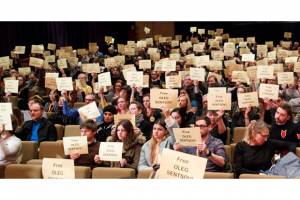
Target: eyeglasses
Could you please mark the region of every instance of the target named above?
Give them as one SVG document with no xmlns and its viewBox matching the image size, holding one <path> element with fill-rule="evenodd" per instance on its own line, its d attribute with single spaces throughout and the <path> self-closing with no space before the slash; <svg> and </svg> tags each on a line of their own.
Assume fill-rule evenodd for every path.
<svg viewBox="0 0 300 200">
<path fill-rule="evenodd" d="M 206 125 L 202 125 L 204 124 L 199 125 L 195 124 L 195 127 L 205 128 L 209 126 Z"/>
</svg>

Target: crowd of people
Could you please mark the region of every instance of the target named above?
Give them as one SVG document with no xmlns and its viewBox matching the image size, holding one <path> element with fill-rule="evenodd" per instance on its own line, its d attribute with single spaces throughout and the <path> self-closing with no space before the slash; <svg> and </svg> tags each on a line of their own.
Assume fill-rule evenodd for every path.
<svg viewBox="0 0 300 200">
<path fill-rule="evenodd" d="M 186 37 L 149 37 L 138 41 L 128 41 L 127 45 L 116 44 L 111 40 L 107 40 L 106 45 L 82 50 L 66 47 L 46 49 L 41 54 L 29 52 L 19 55 L 12 49 L 11 62 L 9 66 L 0 65 L 0 102 L 12 102 L 13 108 L 12 121 L 13 131 L 6 131 L 3 124 L 0 128 L 0 165 L 17 163 L 22 141 L 57 141 L 57 133 L 54 124 L 69 125 L 80 125 L 81 136 L 87 136 L 89 153 L 84 156 L 77 153 L 65 157 L 75 161 L 75 165 L 93 167 L 112 167 L 131 168 L 137 171 L 149 168 L 159 169 L 160 155 L 164 148 L 168 148 L 208 159 L 205 171 L 220 172 L 234 172 L 236 177 L 244 173 L 258 174 L 272 166 L 274 154 L 278 153 L 282 156 L 291 151 L 295 152 L 300 143 L 300 128 L 297 116 L 300 99 L 300 72 L 297 68 L 300 49 L 299 43 L 286 38 L 280 42 L 266 41 L 266 44 L 257 44 L 254 39 L 238 38 L 231 38 L 221 30 L 200 34 L 193 32 Z M 171 108 L 152 108 L 150 90 L 154 88 L 166 89 L 166 77 L 180 75 L 180 86 L 172 88 L 178 90 L 177 107 Z M 238 98 L 241 93 L 258 92 L 262 83 L 279 85 L 278 99 L 258 98 L 259 105 L 240 108 Z M 208 110 L 208 99 L 209 88 L 226 87 L 226 92 L 231 94 L 231 110 Z M 199 136 L 202 142 L 194 147 L 183 146 L 174 138 L 173 128 L 188 128 L 199 127 Z M 101 142 L 123 142 L 122 160 L 118 162 L 106 162 L 98 155 Z M 233 76 L 234 71 L 246 71 L 252 67 L 262 65 L 274 67 L 273 78 L 256 78 L 248 74 L 249 81 L 245 82 Z M 45 84 L 45 73 L 58 73 L 60 77 L 72 77 L 74 85 L 72 91 L 54 89 Z M 229 162 L 224 145 L 231 144 L 235 127 L 248 127 L 245 137 L 236 144 L 233 163 Z M 112 86 L 97 87 L 99 74 L 85 72 L 83 66 L 89 63 L 99 63 L 100 73 L 109 72 Z M 127 69 L 144 72 L 149 78 L 147 87 L 143 87 L 127 84 Z M 76 105 L 87 105 L 96 102 L 100 115 L 93 119 L 86 119 L 81 116 Z M 278 84 L 277 72 L 293 72 L 294 84 Z M 205 68 L 205 80 L 193 80 L 189 70 L 195 67 Z M 164 60 L 176 60 L 176 71 L 162 71 L 159 65 Z M 18 93 L 5 92 L 5 81 L 12 80 L 19 80 Z M 129 120 L 122 120 L 115 124 L 114 116 L 119 114 L 131 114 L 135 116 L 134 124 Z M 43 67 L 29 66 L 30 57 L 44 59 Z M 142 70 L 140 66 L 141 60 L 151 60 L 151 68 Z M 196 58 L 209 55 L 209 63 L 199 64 Z M 68 67 L 62 69 L 55 61 L 66 58 Z M 251 61 L 243 61 L 242 54 L 253 54 L 255 58 Z M 19 68 L 30 67 L 28 74 L 20 73 Z M 48 62 L 47 58 L 52 55 L 56 56 L 54 62 Z M 288 57 L 298 57 L 294 62 L 290 62 Z"/>
</svg>

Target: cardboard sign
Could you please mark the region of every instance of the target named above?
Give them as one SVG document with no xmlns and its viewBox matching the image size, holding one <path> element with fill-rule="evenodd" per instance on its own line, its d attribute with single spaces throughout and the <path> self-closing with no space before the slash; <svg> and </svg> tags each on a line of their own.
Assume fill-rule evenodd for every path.
<svg viewBox="0 0 300 200">
<path fill-rule="evenodd" d="M 284 38 L 288 39 L 292 38 L 292 33 L 290 32 L 284 32 Z"/>
<path fill-rule="evenodd" d="M 251 82 L 252 81 L 254 80 L 255 82 L 257 79 L 257 66 L 249 66 L 251 67 L 247 67 L 246 71 L 247 69 L 247 74 Z"/>
<path fill-rule="evenodd" d="M 176 71 L 176 61 L 174 60 L 163 60 L 162 63 L 162 71 Z"/>
<path fill-rule="evenodd" d="M 59 77 L 61 78 L 56 78 L 56 82 L 57 88 L 59 91 L 65 90 L 69 91 L 73 91 L 73 85 L 72 78 L 70 77 Z"/>
<path fill-rule="evenodd" d="M 231 110 L 231 93 L 209 93 L 207 94 L 208 98 L 208 110 L 222 110 L 220 109 L 227 110 Z"/>
<path fill-rule="evenodd" d="M 6 57 L 0 57 L 0 66 L 4 67 L 3 68 L 3 70 L 9 69 L 10 63 L 10 61 L 9 56 L 4 56 Z"/>
<path fill-rule="evenodd" d="M 276 100 L 278 99 L 279 89 L 279 85 L 269 84 L 265 84 L 261 83 L 259 87 L 259 98 L 266 98 Z"/>
<path fill-rule="evenodd" d="M 193 47 L 193 51 L 196 52 L 204 52 L 205 44 L 206 43 L 197 43 L 199 44 L 194 44 Z"/>
<path fill-rule="evenodd" d="M 167 89 L 176 88 L 181 88 L 181 79 L 179 75 L 174 75 L 170 76 L 166 76 L 165 78 L 166 82 L 166 87 Z"/>
<path fill-rule="evenodd" d="M 212 60 L 211 59 L 209 63 L 208 67 L 209 65 L 209 70 L 212 71 L 218 71 L 223 69 L 222 66 L 222 61 Z"/>
<path fill-rule="evenodd" d="M 184 146 L 196 146 L 202 142 L 201 138 L 200 129 L 199 127 L 196 127 L 192 128 L 173 128 L 174 135 L 177 143 Z"/>
<path fill-rule="evenodd" d="M 193 64 L 197 67 L 208 66 L 209 64 L 209 55 L 206 55 L 202 56 L 195 56 L 193 59 Z"/>
<path fill-rule="evenodd" d="M 110 72 L 104 72 L 106 73 L 102 73 L 98 75 L 98 78 L 99 86 L 110 86 L 112 85 L 111 81 L 111 77 Z"/>
<path fill-rule="evenodd" d="M 197 68 L 191 67 L 190 70 L 190 76 L 191 80 L 196 80 L 204 82 L 205 81 L 205 77 L 206 73 L 204 68 Z"/>
<path fill-rule="evenodd" d="M 26 46 L 15 46 L 15 48 L 14 53 L 17 54 L 25 54 L 25 52 Z"/>
<path fill-rule="evenodd" d="M 149 75 L 147 74 L 145 75 L 143 75 L 143 88 L 149 88 Z"/>
<path fill-rule="evenodd" d="M 101 142 L 100 145 L 99 152 L 99 156 L 101 160 L 106 161 L 119 161 L 122 159 L 123 143 L 124 142 Z"/>
<path fill-rule="evenodd" d="M 75 177 L 75 173 L 74 160 L 68 159 L 48 158 L 44 158 L 42 164 L 42 170 L 43 178 L 46 179 L 74 179 Z"/>
<path fill-rule="evenodd" d="M 208 87 L 208 93 L 214 93 L 218 94 L 222 93 L 226 93 L 226 87 Z"/>
<path fill-rule="evenodd" d="M 70 155 L 71 153 L 88 154 L 88 149 L 87 136 L 76 136 L 72 137 L 63 137 L 63 141 L 64 151 L 65 155 Z"/>
<path fill-rule="evenodd" d="M 100 117 L 100 113 L 95 101 L 93 101 L 93 102 L 79 108 L 78 111 L 81 118 L 82 119 L 86 120 L 89 119 L 94 119 L 98 117 L 99 115 Z"/>
<path fill-rule="evenodd" d="M 163 179 L 203 179 L 207 163 L 207 159 L 205 158 L 199 157 L 192 155 L 176 151 L 164 148 L 162 152 L 161 160 L 160 164 L 160 168 L 158 171 L 158 178 Z"/>
<path fill-rule="evenodd" d="M 205 29 L 198 29 L 198 34 L 200 35 L 205 34 Z"/>
<path fill-rule="evenodd" d="M 11 118 L 11 114 L 10 113 L 6 113 L 2 112 L 0 114 L 0 125 L 4 125 L 4 129 L 8 131 L 12 131 L 13 130 Z"/>
<path fill-rule="evenodd" d="M 151 69 L 151 60 L 139 60 L 139 69 Z"/>
<path fill-rule="evenodd" d="M 285 59 L 285 63 L 296 63 L 298 61 L 298 57 L 294 56 L 292 57 L 286 57 Z"/>
<path fill-rule="evenodd" d="M 263 79 L 261 78 L 270 79 L 274 79 L 274 70 L 273 66 L 257 66 L 257 79 Z"/>
<path fill-rule="evenodd" d="M 59 69 L 63 69 L 69 67 L 67 66 L 67 62 L 66 58 L 62 58 L 64 59 L 59 59 L 57 60 L 57 64 Z"/>
<path fill-rule="evenodd" d="M 257 92 L 250 92 L 248 93 L 239 93 L 237 94 L 238 98 L 238 104 L 239 108 L 247 108 L 248 106 L 257 107 L 259 106 L 258 97 L 258 96 Z"/>
<path fill-rule="evenodd" d="M 47 49 L 50 50 L 54 50 L 52 51 L 56 50 L 56 44 L 50 43 L 48 43 Z"/>
<path fill-rule="evenodd" d="M 100 68 L 99 63 L 90 63 L 88 64 L 82 64 L 82 71 L 88 73 L 100 73 Z"/>
<path fill-rule="evenodd" d="M 37 67 L 38 68 L 42 68 L 44 64 L 44 60 L 42 59 L 37 58 L 33 57 L 30 57 L 29 64 L 29 66 Z"/>
<path fill-rule="evenodd" d="M 4 80 L 5 88 L 5 93 L 18 93 L 19 85 L 19 81 L 17 80 Z"/>
<path fill-rule="evenodd" d="M 150 89 L 150 102 L 151 108 L 173 108 L 177 107 L 177 104 L 178 90 L 174 89 Z"/>
<path fill-rule="evenodd" d="M 243 54 L 242 57 L 242 61 L 247 62 L 254 62 L 255 59 L 255 55 L 250 53 L 251 54 Z"/>
<path fill-rule="evenodd" d="M 116 114 L 118 115 L 114 115 L 114 124 L 116 125 L 122 120 L 129 120 L 135 128 L 136 124 L 135 121 L 135 115 L 131 114 Z"/>
<path fill-rule="evenodd" d="M 44 50 L 44 46 L 42 45 L 32 45 L 31 48 L 31 53 L 39 54 L 43 54 Z"/>
<path fill-rule="evenodd" d="M 18 71 L 20 75 L 25 76 L 31 73 L 31 68 L 29 67 L 21 67 L 23 68 L 18 68 Z"/>
<path fill-rule="evenodd" d="M 249 83 L 250 81 L 248 75 L 246 71 L 232 71 L 232 82 L 236 82 Z"/>
<path fill-rule="evenodd" d="M 6 103 L 0 103 L 0 113 L 4 113 L 13 114 L 12 109 L 12 103 L 8 102 Z"/>
<path fill-rule="evenodd" d="M 143 72 L 137 71 L 128 71 L 126 75 L 127 79 L 127 85 L 138 87 L 143 87 Z"/>
<path fill-rule="evenodd" d="M 294 84 L 295 80 L 294 79 L 294 72 L 278 72 L 277 75 L 277 80 L 278 84 Z"/>
</svg>

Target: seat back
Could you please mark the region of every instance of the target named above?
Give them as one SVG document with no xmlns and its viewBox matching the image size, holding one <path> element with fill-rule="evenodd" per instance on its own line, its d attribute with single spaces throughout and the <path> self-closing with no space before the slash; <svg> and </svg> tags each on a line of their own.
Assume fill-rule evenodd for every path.
<svg viewBox="0 0 300 200">
<path fill-rule="evenodd" d="M 151 168 L 147 169 L 146 169 L 138 171 L 138 175 L 137 178 L 140 179 L 149 179 L 153 171 L 153 169 Z"/>
<path fill-rule="evenodd" d="M 43 142 L 40 143 L 39 159 L 48 158 L 64 158 L 65 156 L 64 152 L 63 143 L 59 142 L 47 141 Z"/>
<path fill-rule="evenodd" d="M 4 178 L 5 166 L 6 165 L 2 165 L 1 167 L 0 165 L 0 179 Z"/>
<path fill-rule="evenodd" d="M 41 179 L 43 178 L 42 173 L 42 166 L 40 165 L 21 164 L 20 164 L 9 164 L 11 165 L 7 165 L 5 169 L 5 178 L 8 179 L 25 179 L 29 178 L 36 179 Z"/>
<path fill-rule="evenodd" d="M 236 143 L 232 143 L 234 144 L 230 144 L 231 148 L 231 159 L 233 165 L 234 157 L 234 153 L 236 145 Z"/>
<path fill-rule="evenodd" d="M 64 136 L 64 126 L 59 124 L 55 124 L 55 126 L 57 133 L 57 140 L 62 140 L 62 139 Z"/>
<path fill-rule="evenodd" d="M 297 147 L 296 150 L 296 154 L 299 158 L 300 156 L 300 147 Z"/>
<path fill-rule="evenodd" d="M 135 178 L 135 170 L 130 168 L 118 168 L 100 167 L 96 167 L 98 168 L 94 168 L 92 172 L 92 178 L 95 179 L 126 179 Z"/>
<path fill-rule="evenodd" d="M 227 134 L 226 132 L 227 136 L 226 141 L 226 145 L 229 145 L 231 142 L 231 134 L 230 133 L 231 129 L 227 127 Z"/>
<path fill-rule="evenodd" d="M 28 160 L 34 159 L 38 158 L 38 143 L 33 141 L 22 141 L 21 154 L 22 157 L 21 164 L 26 163 L 27 163 Z"/>
<path fill-rule="evenodd" d="M 66 125 L 65 128 L 64 135 L 65 137 L 74 136 L 78 136 L 82 135 L 80 133 L 80 125 Z"/>
<path fill-rule="evenodd" d="M 275 176 L 267 175 L 251 174 L 241 174 L 239 178 L 240 179 L 284 179 L 287 177 L 281 176 Z"/>
<path fill-rule="evenodd" d="M 235 143 L 239 142 L 244 138 L 245 134 L 248 129 L 247 127 L 235 127 L 233 133 L 233 143 Z"/>
<path fill-rule="evenodd" d="M 205 172 L 204 175 L 204 179 L 232 179 L 234 178 L 234 174 L 232 173 L 215 172 Z"/>
<path fill-rule="evenodd" d="M 75 178 L 78 179 L 86 179 L 91 178 L 92 174 L 92 171 L 90 167 L 82 166 L 75 166 Z"/>
<path fill-rule="evenodd" d="M 232 159 L 231 146 L 229 145 L 224 145 L 225 150 L 226 154 L 226 155 L 228 162 L 232 164 Z"/>
</svg>

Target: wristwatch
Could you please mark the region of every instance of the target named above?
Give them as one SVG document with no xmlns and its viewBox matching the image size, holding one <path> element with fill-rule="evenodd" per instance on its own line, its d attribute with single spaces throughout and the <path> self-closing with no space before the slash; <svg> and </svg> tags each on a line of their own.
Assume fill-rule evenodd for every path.
<svg viewBox="0 0 300 200">
<path fill-rule="evenodd" d="M 210 157 L 212 154 L 212 153 L 209 149 L 208 152 L 206 155 L 206 157 Z"/>
</svg>

